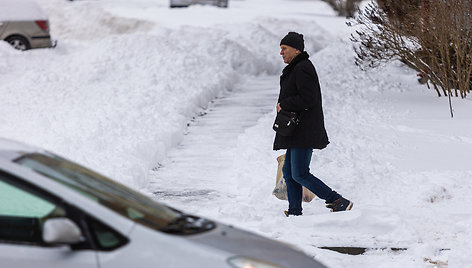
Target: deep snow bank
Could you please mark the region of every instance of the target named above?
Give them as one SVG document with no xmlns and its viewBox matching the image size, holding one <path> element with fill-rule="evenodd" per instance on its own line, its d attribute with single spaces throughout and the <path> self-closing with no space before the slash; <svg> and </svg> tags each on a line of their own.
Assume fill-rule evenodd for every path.
<svg viewBox="0 0 472 268">
<path fill-rule="evenodd" d="M 307 40 L 307 49 L 312 50 L 320 48 L 326 43 L 327 37 L 314 23 L 307 25 L 296 20 L 263 18 L 226 25 L 202 26 L 150 27 L 117 35 L 115 31 L 105 31 L 97 38 L 87 42 L 81 25 L 75 33 L 73 22 L 85 21 L 102 16 L 110 18 L 111 14 L 103 9 L 100 2 L 76 2 L 71 10 L 66 1 L 58 0 L 43 3 L 52 20 L 52 35 L 60 41 L 56 49 L 34 50 L 18 53 L 4 46 L 0 47 L 2 58 L 1 68 L 0 103 L 0 135 L 6 137 L 45 147 L 87 165 L 131 186 L 141 188 L 147 184 L 147 172 L 163 159 L 168 149 L 180 141 L 188 121 L 211 100 L 223 92 L 234 88 L 234 84 L 247 75 L 277 74 L 282 66 L 278 53 L 279 38 L 294 27 L 318 33 L 312 40 Z M 107 29 L 111 29 L 114 21 L 123 21 L 118 17 L 107 21 Z M 65 15 L 72 18 L 56 28 Z M 101 20 L 97 20 L 97 28 L 102 29 Z M 140 25 L 150 25 L 155 22 L 149 21 Z M 167 12 L 168 7 L 160 7 Z M 90 34 L 97 34 L 95 29 Z"/>
</svg>

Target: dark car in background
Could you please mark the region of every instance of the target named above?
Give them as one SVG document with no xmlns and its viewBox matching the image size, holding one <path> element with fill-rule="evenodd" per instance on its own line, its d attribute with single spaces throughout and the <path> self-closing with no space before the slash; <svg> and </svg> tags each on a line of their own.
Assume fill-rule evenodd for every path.
<svg viewBox="0 0 472 268">
<path fill-rule="evenodd" d="M 228 7 L 228 0 L 170 0 L 170 6 L 171 8 L 182 7 L 187 7 L 194 4 L 209 5 L 226 8 Z"/>
<path fill-rule="evenodd" d="M 35 48 L 46 48 L 55 46 L 55 42 L 52 41 L 49 31 L 49 21 L 47 16 L 37 3 L 31 0 L 0 0 L 0 39 L 5 41 L 12 45 L 15 49 L 24 50 Z"/>
</svg>

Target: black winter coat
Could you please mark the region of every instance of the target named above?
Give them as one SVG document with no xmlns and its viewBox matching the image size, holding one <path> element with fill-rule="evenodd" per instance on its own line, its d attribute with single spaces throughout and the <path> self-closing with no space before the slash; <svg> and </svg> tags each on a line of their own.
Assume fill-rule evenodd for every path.
<svg viewBox="0 0 472 268">
<path fill-rule="evenodd" d="M 273 147 L 274 150 L 293 148 L 306 148 L 323 149 L 329 144 L 328 137 L 325 129 L 323 112 L 322 107 L 322 100 L 320 87 L 316 71 L 306 52 L 303 52 L 294 58 L 284 69 L 280 78 L 280 91 L 278 101 L 282 109 L 287 111 L 296 112 L 302 115 L 300 124 L 296 127 L 294 135 L 287 137 L 276 134 Z"/>
</svg>

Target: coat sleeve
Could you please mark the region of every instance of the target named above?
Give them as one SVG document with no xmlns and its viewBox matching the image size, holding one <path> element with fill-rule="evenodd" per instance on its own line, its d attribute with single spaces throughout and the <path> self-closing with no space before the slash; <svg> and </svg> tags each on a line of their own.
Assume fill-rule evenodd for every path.
<svg viewBox="0 0 472 268">
<path fill-rule="evenodd" d="M 300 68 L 295 69 L 296 89 L 298 94 L 290 97 L 286 98 L 280 102 L 280 106 L 285 110 L 292 111 L 301 111 L 309 109 L 313 107 L 317 102 L 320 97 L 320 88 L 318 78 L 314 67 L 305 65 Z"/>
</svg>

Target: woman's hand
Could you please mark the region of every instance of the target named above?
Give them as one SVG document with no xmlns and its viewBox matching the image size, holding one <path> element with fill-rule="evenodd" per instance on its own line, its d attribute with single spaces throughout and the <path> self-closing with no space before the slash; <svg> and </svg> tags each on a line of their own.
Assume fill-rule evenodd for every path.
<svg viewBox="0 0 472 268">
<path fill-rule="evenodd" d="M 279 110 L 283 110 L 282 109 L 279 102 L 278 104 L 277 102 L 276 108 L 278 113 L 279 112 L 281 111 Z"/>
</svg>

